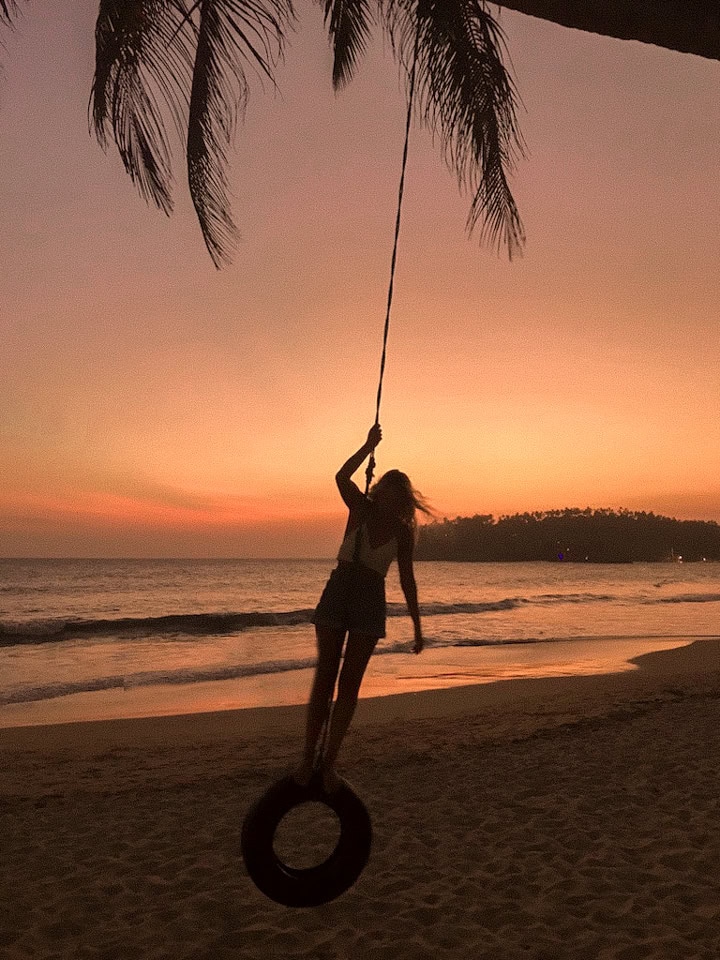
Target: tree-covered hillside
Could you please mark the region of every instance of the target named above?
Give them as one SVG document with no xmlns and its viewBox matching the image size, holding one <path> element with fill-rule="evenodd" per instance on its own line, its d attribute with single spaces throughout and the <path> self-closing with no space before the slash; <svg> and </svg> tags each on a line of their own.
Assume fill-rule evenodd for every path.
<svg viewBox="0 0 720 960">
<path fill-rule="evenodd" d="M 715 522 L 679 520 L 649 513 L 624 510 L 567 508 L 562 510 L 517 514 L 496 519 L 491 515 L 478 515 L 434 522 L 421 527 L 416 552 L 417 560 L 512 561 L 551 560 L 583 562 L 665 561 L 680 558 L 684 561 L 720 561 L 720 526 Z"/>
</svg>

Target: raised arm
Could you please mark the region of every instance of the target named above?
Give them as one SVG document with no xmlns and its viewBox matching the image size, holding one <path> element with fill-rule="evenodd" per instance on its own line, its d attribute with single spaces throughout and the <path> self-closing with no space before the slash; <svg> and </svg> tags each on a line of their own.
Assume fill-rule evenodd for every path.
<svg viewBox="0 0 720 960">
<path fill-rule="evenodd" d="M 424 644 L 422 632 L 413 563 L 413 550 L 414 546 L 412 534 L 408 531 L 404 531 L 398 542 L 398 563 L 400 582 L 414 626 L 415 638 L 413 650 L 417 655 L 422 651 Z"/>
<path fill-rule="evenodd" d="M 380 425 L 376 424 L 370 429 L 366 442 L 343 465 L 336 474 L 337 486 L 344 501 L 350 509 L 357 506 L 363 499 L 363 494 L 351 478 L 365 460 L 371 454 L 382 438 L 382 433 Z"/>
</svg>

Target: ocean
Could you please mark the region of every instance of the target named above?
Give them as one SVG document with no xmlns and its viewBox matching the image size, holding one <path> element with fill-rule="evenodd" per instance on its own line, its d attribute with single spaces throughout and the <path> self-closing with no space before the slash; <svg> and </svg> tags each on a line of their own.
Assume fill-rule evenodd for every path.
<svg viewBox="0 0 720 960">
<path fill-rule="evenodd" d="M 334 562 L 328 560 L 60 560 L 0 559 L 0 726 L 7 726 L 301 703 L 307 699 L 315 658 L 314 630 L 308 620 Z M 360 695 L 383 695 L 519 677 L 558 676 L 633 669 L 629 657 L 719 635 L 720 585 L 716 563 L 668 564 L 459 563 L 426 561 L 415 565 L 427 646 L 419 657 L 410 652 L 413 633 L 394 566 L 388 576 L 388 636 L 378 644 Z"/>
</svg>

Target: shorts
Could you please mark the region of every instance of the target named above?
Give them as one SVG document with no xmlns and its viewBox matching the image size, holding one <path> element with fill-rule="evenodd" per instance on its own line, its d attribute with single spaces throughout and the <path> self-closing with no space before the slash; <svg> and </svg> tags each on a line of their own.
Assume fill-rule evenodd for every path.
<svg viewBox="0 0 720 960">
<path fill-rule="evenodd" d="M 348 631 L 352 631 L 379 638 L 385 637 L 386 604 L 384 579 L 382 575 L 358 563 L 341 562 L 332 572 L 311 619 L 314 624 Z"/>
</svg>

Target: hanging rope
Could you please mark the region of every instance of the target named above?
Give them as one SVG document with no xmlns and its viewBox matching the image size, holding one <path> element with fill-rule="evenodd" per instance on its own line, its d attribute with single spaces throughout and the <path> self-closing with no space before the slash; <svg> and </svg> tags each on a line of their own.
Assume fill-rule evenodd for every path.
<svg viewBox="0 0 720 960">
<path fill-rule="evenodd" d="M 420 17 L 417 18 L 413 56 L 410 77 L 405 132 L 398 197 L 387 301 L 376 403 L 375 424 L 379 424 L 379 416 L 386 359 L 388 337 L 392 305 L 404 190 L 416 79 L 420 32 Z M 317 770 L 323 756 L 331 717 L 334 695 L 334 688 L 329 697 L 327 715 L 322 728 L 319 744 L 316 749 L 314 766 Z M 370 456 L 366 472 L 366 496 L 371 483 L 376 463 L 373 451 Z"/>
<path fill-rule="evenodd" d="M 410 77 L 404 144 L 398 194 L 398 198 L 394 238 L 391 261 L 386 313 L 384 327 L 381 359 L 376 403 L 375 425 L 379 424 L 379 417 L 386 360 L 388 337 L 394 289 L 394 284 L 401 219 L 406 169 L 415 89 L 420 33 L 420 18 L 416 11 L 417 19 L 412 63 Z M 366 470 L 366 485 L 365 494 L 369 491 L 376 463 L 373 451 L 370 456 Z"/>
</svg>

